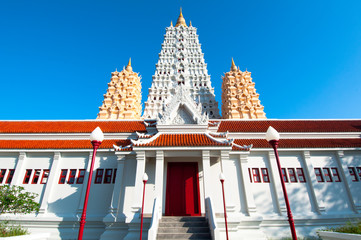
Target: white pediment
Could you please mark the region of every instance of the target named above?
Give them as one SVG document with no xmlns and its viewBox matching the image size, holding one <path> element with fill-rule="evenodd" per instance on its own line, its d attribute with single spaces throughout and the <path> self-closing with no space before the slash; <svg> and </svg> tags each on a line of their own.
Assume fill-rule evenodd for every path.
<svg viewBox="0 0 361 240">
<path fill-rule="evenodd" d="M 196 124 L 200 124 L 202 125 L 208 123 L 208 118 L 206 114 L 202 114 L 202 106 L 194 101 L 194 99 L 192 99 L 190 91 L 188 87 L 182 84 L 177 86 L 174 90 L 174 94 L 168 103 L 165 104 L 163 114 L 158 116 L 157 125 L 173 125 Z"/>
</svg>

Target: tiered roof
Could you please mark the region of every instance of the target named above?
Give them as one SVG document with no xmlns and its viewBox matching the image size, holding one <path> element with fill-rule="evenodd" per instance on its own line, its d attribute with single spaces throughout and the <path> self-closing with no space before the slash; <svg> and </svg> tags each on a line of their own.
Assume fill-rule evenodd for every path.
<svg viewBox="0 0 361 240">
<path fill-rule="evenodd" d="M 145 108 L 143 116 L 146 119 L 157 119 L 161 117 L 166 106 L 175 94 L 177 85 L 183 85 L 189 89 L 192 100 L 202 107 L 202 113 L 207 113 L 208 117 L 212 119 L 220 118 L 218 106 L 218 102 L 215 100 L 214 89 L 211 85 L 210 76 L 207 70 L 207 65 L 204 59 L 200 43 L 199 42 L 196 28 L 190 25 L 188 27 L 181 11 L 175 27 L 172 25 L 166 28 L 166 31 L 155 73 L 153 77 L 151 88 L 149 90 L 148 98 L 145 104 Z"/>
<path fill-rule="evenodd" d="M 206 133 L 161 133 L 156 131 L 156 125 L 142 121 L 92 121 L 0 121 L 0 149 L 91 149 L 92 145 L 89 140 L 80 139 L 73 134 L 90 134 L 98 125 L 106 135 L 106 138 L 99 148 L 112 150 L 115 144 L 117 151 L 131 151 L 139 147 L 190 147 L 230 147 L 233 151 L 250 150 L 246 147 L 251 145 L 255 148 L 271 148 L 266 140 L 247 136 L 251 133 L 265 133 L 268 127 L 272 126 L 281 133 L 301 133 L 297 138 L 282 138 L 278 147 L 287 149 L 292 148 L 361 148 L 361 120 L 237 120 L 216 120 L 210 122 Z M 327 134 L 337 137 L 316 138 L 318 137 L 309 138 L 307 133 L 315 135 L 320 134 Z M 39 133 L 53 136 L 49 140 L 39 139 Z M 13 140 L 24 134 L 30 139 Z M 111 133 L 128 133 L 124 136 L 116 137 Z M 229 135 L 238 133 L 239 137 L 233 140 Z M 69 137 L 61 138 L 64 134 Z M 237 146 L 246 146 L 242 149 Z"/>
<path fill-rule="evenodd" d="M 102 106 L 98 108 L 100 109 L 97 119 L 140 119 L 141 113 L 141 86 L 140 77 L 137 73 L 133 72 L 131 64 L 131 60 L 130 59 L 127 67 L 120 72 L 116 71 L 112 73 L 111 81 L 108 83 L 108 87 L 107 92 L 104 96 L 104 100 Z"/>
<path fill-rule="evenodd" d="M 256 93 L 255 84 L 252 80 L 251 73 L 246 70 L 245 72 L 240 71 L 235 65 L 235 64 L 232 58 L 232 64 L 230 72 L 225 73 L 222 84 L 222 117 L 225 119 L 265 119 L 266 117 L 264 112 L 264 108 L 261 104 L 259 98 L 259 94 Z"/>
</svg>

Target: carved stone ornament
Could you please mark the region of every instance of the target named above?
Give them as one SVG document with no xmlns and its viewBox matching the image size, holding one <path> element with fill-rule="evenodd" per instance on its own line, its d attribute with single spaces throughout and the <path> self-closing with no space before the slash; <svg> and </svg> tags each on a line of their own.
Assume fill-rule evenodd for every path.
<svg viewBox="0 0 361 240">
<path fill-rule="evenodd" d="M 162 115 L 159 115 L 157 121 L 159 125 L 171 125 L 176 124 L 174 125 L 189 124 L 206 124 L 208 121 L 208 117 L 206 113 L 202 113 L 202 108 L 201 104 L 197 104 L 192 98 L 190 94 L 190 91 L 188 87 L 184 85 L 178 85 L 175 89 L 175 94 L 172 98 L 169 103 L 164 106 L 164 111 Z"/>
</svg>

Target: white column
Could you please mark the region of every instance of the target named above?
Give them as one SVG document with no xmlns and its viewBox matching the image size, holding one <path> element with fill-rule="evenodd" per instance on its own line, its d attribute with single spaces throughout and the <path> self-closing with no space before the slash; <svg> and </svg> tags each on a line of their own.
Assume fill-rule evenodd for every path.
<svg viewBox="0 0 361 240">
<path fill-rule="evenodd" d="M 84 202 L 86 191 L 88 181 L 89 177 L 89 175 L 91 164 L 93 152 L 92 150 L 89 154 L 86 170 L 86 171 L 83 184 L 81 186 L 81 196 L 79 200 L 78 206 L 78 210 L 77 213 L 81 214 L 83 209 Z"/>
<path fill-rule="evenodd" d="M 117 216 L 119 213 L 119 209 L 121 202 L 122 194 L 123 180 L 124 172 L 124 168 L 126 156 L 124 154 L 122 155 L 117 155 L 117 174 L 113 190 L 112 198 L 110 206 L 108 210 L 108 214 L 104 217 L 103 221 L 106 222 L 113 222 L 117 220 Z"/>
<path fill-rule="evenodd" d="M 281 216 L 283 211 L 286 215 L 286 207 L 284 199 L 283 194 L 280 177 L 279 178 L 279 173 L 277 163 L 277 161 L 273 150 L 269 150 L 268 153 L 268 157 L 270 169 L 270 184 L 273 185 L 271 194 L 274 196 L 275 205 L 276 207 L 275 212 L 276 214 L 280 214 L 281 214 Z"/>
<path fill-rule="evenodd" d="M 164 182 L 163 184 L 164 172 L 164 151 L 156 151 L 156 161 L 155 180 L 155 195 L 158 200 L 160 209 L 158 210 L 162 211 L 163 207 L 163 188 Z M 162 216 L 162 214 L 159 215 Z"/>
<path fill-rule="evenodd" d="M 140 212 L 139 211 L 141 207 L 142 194 L 143 186 L 143 176 L 145 172 L 145 151 L 137 151 L 136 154 L 136 160 L 137 164 L 136 168 L 135 183 L 133 197 L 133 199 L 134 203 L 132 204 L 131 211 L 134 213 Z"/>
<path fill-rule="evenodd" d="M 248 163 L 248 158 L 249 152 L 240 154 L 239 158 L 240 166 L 240 177 L 241 181 L 240 186 L 241 195 L 243 196 L 244 206 L 245 204 L 244 210 L 247 211 L 245 212 L 251 216 L 256 214 L 257 210 L 254 198 L 252 191 L 252 188 L 249 175 L 248 168 L 249 168 Z"/>
<path fill-rule="evenodd" d="M 347 194 L 350 207 L 355 213 L 358 213 L 350 188 L 350 186 L 352 182 L 351 178 L 349 174 L 346 175 L 349 177 L 346 177 L 345 173 L 349 173 L 349 170 L 345 160 L 343 160 L 344 155 L 344 151 L 337 151 L 337 155 L 336 159 L 339 169 L 340 178 L 342 182 L 344 185 L 344 189 L 345 189 Z"/>
<path fill-rule="evenodd" d="M 10 185 L 20 185 L 23 183 L 23 179 L 25 174 L 25 167 L 26 153 L 24 152 L 20 152 L 19 155 L 15 168 L 15 170 L 13 178 Z"/>
<path fill-rule="evenodd" d="M 202 153 L 202 157 L 203 175 L 204 195 L 204 196 L 206 200 L 209 196 L 210 198 L 210 192 L 209 188 L 211 188 L 211 182 L 210 177 L 211 179 L 210 172 L 210 151 L 208 150 L 203 150 Z"/>
<path fill-rule="evenodd" d="M 59 161 L 61 157 L 61 156 L 60 152 L 54 152 L 53 161 L 52 161 L 50 170 L 46 185 L 45 184 L 45 189 L 41 202 L 40 211 L 38 212 L 42 213 L 46 213 L 47 211 L 48 205 L 48 201 L 53 189 L 55 188 L 58 180 L 57 175 L 60 172 L 58 171 L 59 165 Z"/>
<path fill-rule="evenodd" d="M 155 194 L 158 199 L 159 197 L 160 202 L 162 202 L 163 186 L 164 165 L 164 152 L 162 151 L 156 151 L 156 162 L 155 181 Z"/>
<path fill-rule="evenodd" d="M 223 164 L 223 162 L 229 160 L 229 151 L 227 150 L 222 150 L 221 153 L 221 163 L 220 161 L 221 167 L 221 171 L 224 172 L 225 170 Z"/>
<path fill-rule="evenodd" d="M 310 151 L 303 151 L 303 156 L 304 166 L 306 166 L 304 173 L 305 175 L 306 181 L 309 187 L 311 194 L 312 198 L 311 200 L 313 204 L 314 210 L 319 214 L 321 214 L 321 212 L 325 211 L 325 206 L 324 204 L 322 195 L 317 191 L 315 191 L 314 186 L 319 183 L 318 182 L 314 171 L 314 167 L 311 160 Z"/>
</svg>

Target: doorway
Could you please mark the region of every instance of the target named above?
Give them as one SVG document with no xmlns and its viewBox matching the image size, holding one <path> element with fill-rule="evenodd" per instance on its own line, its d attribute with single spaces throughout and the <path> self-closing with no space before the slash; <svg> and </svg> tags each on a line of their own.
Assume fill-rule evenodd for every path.
<svg viewBox="0 0 361 240">
<path fill-rule="evenodd" d="M 169 162 L 167 169 L 167 180 L 166 193 L 165 216 L 201 216 L 200 205 L 199 182 L 198 173 L 198 162 Z"/>
</svg>

